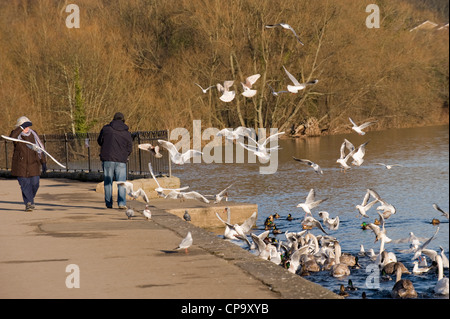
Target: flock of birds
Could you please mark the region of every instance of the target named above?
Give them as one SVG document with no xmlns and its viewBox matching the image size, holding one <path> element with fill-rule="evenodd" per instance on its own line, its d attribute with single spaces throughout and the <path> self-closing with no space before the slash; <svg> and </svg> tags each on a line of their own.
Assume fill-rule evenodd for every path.
<svg viewBox="0 0 450 319">
<path fill-rule="evenodd" d="M 227 80 L 222 83 L 224 84 L 219 83 L 203 88 L 199 83 L 193 83 L 200 88 L 203 93 L 207 93 L 210 89 L 215 88 L 221 94 L 219 98 L 222 101 L 226 103 L 233 101 L 236 95 L 236 91 L 232 90 L 232 86 L 234 85 L 234 80 Z M 275 91 L 269 84 L 268 86 L 271 90 L 272 96 L 278 96 L 282 93 L 290 93 L 297 94 L 298 92 L 303 90 L 308 86 L 318 83 L 317 79 L 312 80 L 302 83 L 299 81 L 283 66 L 284 71 L 292 83 L 292 85 L 287 85 L 287 91 L 284 90 L 280 91 Z M 245 97 L 250 98 L 254 97 L 258 92 L 252 87 L 260 77 L 260 74 L 255 74 L 250 76 L 246 77 L 245 81 L 241 83 L 243 90 L 241 94 Z M 293 27 L 286 23 L 277 23 L 279 24 L 265 25 L 265 28 L 270 29 L 280 27 L 285 30 L 290 30 L 298 41 L 301 45 L 305 45 L 299 38 Z"/>
<path fill-rule="evenodd" d="M 393 240 L 389 237 L 385 226 L 388 219 L 397 213 L 395 206 L 384 199 L 374 189 L 367 189 L 360 204 L 354 205 L 360 219 L 370 218 L 368 212 L 376 205 L 377 219 L 372 223 L 363 223 L 361 228 L 373 231 L 375 241 L 380 243 L 379 250 L 376 254 L 372 248 L 367 253 L 362 245 L 359 253 L 355 256 L 341 251 L 340 241 L 328 233 L 338 231 L 340 223 L 339 216 L 332 218 L 327 211 L 318 211 L 321 221 L 314 217 L 313 210 L 329 198 L 316 199 L 316 190 L 311 189 L 305 199 L 295 206 L 305 212 L 300 224 L 302 228 L 299 232 L 285 232 L 286 242 L 269 237 L 270 229 L 266 230 L 260 234 L 255 234 L 252 230 L 257 218 L 256 212 L 242 224 L 230 224 L 231 212 L 228 206 L 225 211 L 227 215 L 226 221 L 216 212 L 217 218 L 225 225 L 224 240 L 240 240 L 246 243 L 247 247 L 261 258 L 265 259 L 284 267 L 289 271 L 303 276 L 313 272 L 328 271 L 331 277 L 340 278 L 349 276 L 353 269 L 362 267 L 357 261 L 366 258 L 378 266 L 383 280 L 393 275 L 397 276 L 391 294 L 393 298 L 417 298 L 417 293 L 412 282 L 408 279 L 402 279 L 402 274 L 419 274 L 436 271 L 438 274 L 434 292 L 439 295 L 448 295 L 449 282 L 442 271 L 450 266 L 442 246 L 440 253 L 426 248 L 439 232 L 439 226 L 430 238 L 419 238 L 411 232 L 409 238 Z M 273 139 L 284 133 L 277 133 L 261 141 L 257 141 L 250 136 L 251 129 L 239 127 L 234 130 L 224 129 L 217 134 L 229 140 L 236 140 L 240 137 L 246 137 L 257 146 L 252 146 L 239 142 L 241 146 L 263 158 L 270 157 L 271 152 L 279 149 L 278 146 L 272 148 L 268 145 Z M 197 192 L 183 192 L 188 186 L 176 189 L 162 188 L 159 184 L 149 163 L 150 173 L 158 186 L 155 190 L 163 198 L 195 199 L 210 203 L 207 197 L 214 199 L 215 204 L 228 200 L 228 192 L 234 183 L 228 186 L 216 195 L 202 195 Z M 344 173 L 352 167 L 347 163 L 351 157 L 353 166 L 361 166 L 364 161 L 366 142 L 356 148 L 345 138 L 340 148 L 340 158 L 336 160 Z M 391 243 L 409 242 L 410 248 L 399 252 L 404 253 L 411 253 L 414 267 L 410 272 L 397 257 L 395 252 L 386 250 L 385 245 Z M 179 154 L 171 143 L 166 141 L 158 141 L 161 146 L 167 149 L 172 162 L 182 166 L 189 158 L 199 154 L 194 152 Z M 296 161 L 308 165 L 319 175 L 323 175 L 323 171 L 318 164 L 306 159 L 292 158 Z M 190 232 L 177 249 L 185 249 L 186 253 L 194 241 Z M 354 131 L 361 135 L 365 134 L 363 129 L 376 122 L 367 122 L 357 126 L 350 117 Z M 148 202 L 141 190 L 135 191 L 127 188 L 128 194 L 134 198 L 141 196 Z M 349 290 L 357 289 L 350 282 L 348 287 L 341 285 L 340 294 L 347 295 Z M 157 158 L 160 150 L 156 147 L 146 145 L 140 148 L 152 151 Z M 433 207 L 448 219 L 450 215 L 434 203 Z M 402 165 L 396 164 L 375 163 L 388 169 Z M 314 235 L 310 230 L 316 228 L 321 231 L 321 235 Z M 192 220 L 186 210 L 184 218 L 188 221 Z M 273 234 L 281 233 L 273 224 Z"/>
<path fill-rule="evenodd" d="M 367 253 L 362 245 L 359 253 L 355 256 L 341 251 L 340 241 L 327 233 L 338 230 L 340 222 L 339 217 L 331 218 L 328 212 L 320 211 L 318 215 L 322 222 L 315 218 L 312 211 L 328 198 L 316 200 L 315 190 L 311 189 L 304 201 L 295 206 L 302 209 L 305 214 L 301 221 L 302 230 L 295 232 L 285 231 L 286 242 L 269 237 L 270 230 L 266 230 L 258 235 L 251 231 L 257 220 L 256 212 L 242 224 L 230 224 L 231 214 L 230 208 L 226 208 L 227 217 L 226 221 L 216 212 L 217 217 L 225 226 L 224 239 L 244 241 L 259 257 L 284 267 L 291 273 L 306 275 L 311 272 L 328 271 L 331 277 L 340 278 L 349 276 L 353 269 L 360 268 L 359 259 L 368 258 L 379 267 L 383 279 L 395 274 L 396 279 L 391 292 L 392 298 L 417 298 L 417 293 L 412 282 L 408 279 L 402 279 L 402 274 L 411 272 L 398 260 L 395 252 L 385 250 L 385 244 L 407 242 L 411 246 L 401 253 L 411 253 L 414 266 L 412 273 L 416 275 L 437 270 L 438 275 L 434 290 L 436 294 L 449 296 L 449 279 L 444 276 L 443 269 L 449 267 L 449 262 L 442 247 L 440 253 L 426 248 L 439 232 L 439 226 L 430 238 L 419 238 L 411 232 L 409 238 L 394 240 L 388 237 L 385 225 L 387 220 L 396 213 L 395 207 L 381 198 L 375 190 L 368 188 L 361 203 L 355 206 L 360 218 L 369 218 L 368 211 L 377 204 L 376 211 L 379 217 L 372 223 L 363 223 L 361 227 L 372 231 L 380 245 L 378 253 L 371 250 Z M 269 147 L 267 146 L 285 132 L 280 132 L 258 140 L 252 137 L 252 130 L 245 127 L 239 127 L 235 129 L 223 129 L 216 134 L 230 141 L 243 137 L 253 144 L 247 144 L 237 141 L 239 145 L 264 160 L 269 159 L 272 151 L 279 151 L 279 146 Z M 149 170 L 158 187 L 154 189 L 159 196 L 168 199 L 193 199 L 208 203 L 220 203 L 223 199 L 228 200 L 228 191 L 234 184 L 228 186 L 216 195 L 203 195 L 194 191 L 185 191 L 190 187 L 174 188 L 162 188 L 158 182 L 149 163 Z M 162 158 L 160 146 L 167 150 L 172 163 L 179 165 L 186 164 L 192 157 L 203 155 L 199 150 L 189 150 L 181 154 L 173 143 L 163 140 L 158 140 L 159 145 L 140 144 L 139 148 L 149 152 L 157 158 Z M 350 165 L 359 166 L 363 164 L 368 141 L 356 147 L 345 138 L 340 148 L 340 156 L 336 161 L 344 173 L 351 169 Z M 134 190 L 132 182 L 118 182 L 118 186 L 125 187 L 127 194 L 134 199 L 141 198 L 147 203 L 142 213 L 146 219 L 151 220 L 151 212 L 149 208 L 149 198 L 141 188 Z M 287 91 L 276 91 L 269 85 L 273 95 L 277 96 L 282 93 L 297 93 L 309 86 L 317 83 L 318 79 L 301 83 L 283 66 L 284 71 L 293 85 L 287 85 Z M 224 81 L 223 85 L 219 83 L 205 88 L 195 83 L 204 93 L 215 87 L 221 93 L 220 100 L 231 103 L 237 93 L 231 89 L 235 81 Z M 242 96 L 249 98 L 255 96 L 257 92 L 253 87 L 261 75 L 256 74 L 248 77 L 241 84 L 243 89 Z M 353 131 L 360 135 L 365 135 L 364 129 L 377 122 L 371 121 L 359 125 L 349 118 Z M 323 171 L 318 164 L 310 160 L 293 157 L 295 161 L 308 165 L 319 175 L 323 175 Z M 175 249 L 184 249 L 186 253 L 194 242 L 190 231 Z M 293 28 L 285 23 L 264 26 L 269 29 L 279 27 L 291 31 L 300 44 L 304 45 Z M 339 294 L 344 296 L 349 295 L 347 291 L 356 289 L 349 279 L 349 286 L 341 285 Z M 129 220 L 136 216 L 133 208 L 127 208 L 125 213 Z M 448 219 L 450 215 L 434 203 L 433 207 Z M 376 163 L 388 169 L 402 165 L 394 164 Z M 26 143 L 36 151 L 38 146 L 26 141 L 13 139 L 17 142 Z M 318 228 L 323 234 L 315 235 L 309 230 Z M 189 222 L 191 218 L 186 210 L 184 217 Z M 63 166 L 44 150 L 58 165 Z M 432 264 L 428 266 L 427 257 Z M 288 216 L 288 220 L 292 220 L 292 216 Z M 353 162 L 348 163 L 351 157 Z M 6 139 L 12 139 L 2 135 Z"/>
</svg>

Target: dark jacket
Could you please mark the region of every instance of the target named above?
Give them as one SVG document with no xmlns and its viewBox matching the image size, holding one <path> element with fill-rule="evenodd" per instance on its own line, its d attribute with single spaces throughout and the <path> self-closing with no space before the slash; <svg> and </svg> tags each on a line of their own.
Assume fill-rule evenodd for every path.
<svg viewBox="0 0 450 319">
<path fill-rule="evenodd" d="M 101 148 L 100 157 L 101 161 L 109 161 L 127 163 L 128 158 L 132 151 L 132 139 L 131 134 L 128 130 L 128 126 L 124 122 L 120 120 L 114 120 L 109 124 L 105 125 L 102 129 L 100 133 L 97 141 Z"/>
<path fill-rule="evenodd" d="M 14 151 L 12 159 L 12 164 L 11 175 L 18 177 L 27 177 L 38 176 L 41 174 L 41 170 L 42 164 L 46 163 L 46 158 L 45 154 L 41 154 L 41 158 L 40 159 L 38 153 L 27 146 L 27 144 L 18 142 L 14 142 Z M 17 138 L 22 131 L 22 128 L 18 127 L 11 132 L 10 137 Z M 28 136 L 22 136 L 22 139 L 33 143 L 37 143 L 36 142 L 32 133 Z"/>
</svg>

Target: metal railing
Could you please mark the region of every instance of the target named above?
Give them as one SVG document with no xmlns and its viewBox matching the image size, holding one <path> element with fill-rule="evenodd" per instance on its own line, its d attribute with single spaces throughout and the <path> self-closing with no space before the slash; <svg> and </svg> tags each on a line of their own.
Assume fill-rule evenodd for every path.
<svg viewBox="0 0 450 319">
<path fill-rule="evenodd" d="M 100 147 L 96 141 L 100 133 L 88 133 L 78 134 L 66 133 L 64 134 L 43 134 L 39 136 L 45 147 L 46 151 L 67 168 L 65 169 L 60 167 L 50 159 L 47 160 L 47 167 L 48 171 L 61 172 L 71 172 L 102 173 L 102 163 L 100 159 Z M 165 149 L 161 148 L 162 158 L 156 158 L 147 151 L 142 150 L 138 148 L 138 144 L 149 143 L 157 146 L 157 139 L 168 140 L 168 130 L 162 130 L 160 131 L 141 131 L 132 133 L 133 141 L 133 150 L 128 160 L 128 175 L 150 175 L 148 165 L 149 161 L 152 165 L 154 173 L 158 175 L 163 174 L 171 176 L 171 164 Z M 14 146 L 12 142 L 3 139 L 0 143 L 1 147 L 0 154 L 0 170 L 10 170 Z"/>
</svg>

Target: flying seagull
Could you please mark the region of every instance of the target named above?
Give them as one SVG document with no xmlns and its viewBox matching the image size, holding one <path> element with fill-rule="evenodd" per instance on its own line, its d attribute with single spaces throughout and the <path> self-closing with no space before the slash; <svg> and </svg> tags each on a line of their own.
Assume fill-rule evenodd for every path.
<svg viewBox="0 0 450 319">
<path fill-rule="evenodd" d="M 191 157 L 195 156 L 199 156 L 203 154 L 202 152 L 195 150 L 189 150 L 184 153 L 179 153 L 175 145 L 170 142 L 163 140 L 158 140 L 158 143 L 162 146 L 167 149 L 170 155 L 170 157 L 171 161 L 175 164 L 182 165 L 190 160 Z"/>
<path fill-rule="evenodd" d="M 402 165 L 398 164 L 391 164 L 379 163 L 375 163 L 375 164 L 383 166 L 387 169 L 389 170 L 396 166 L 400 167 L 404 167 Z"/>
<path fill-rule="evenodd" d="M 288 85 L 287 87 L 288 91 L 295 94 L 302 90 L 306 88 L 309 85 L 313 85 L 319 82 L 318 81 L 317 79 L 309 81 L 305 83 L 300 83 L 292 74 L 288 72 L 286 68 L 283 65 L 285 72 L 294 85 Z"/>
<path fill-rule="evenodd" d="M 231 91 L 229 90 L 230 88 L 234 83 L 234 81 L 224 81 L 223 87 L 220 83 L 217 83 L 217 85 L 216 85 L 219 92 L 220 92 L 223 94 L 218 98 L 224 102 L 230 102 L 234 99 L 235 95 L 235 91 Z"/>
<path fill-rule="evenodd" d="M 251 89 L 253 84 L 259 79 L 260 75 L 261 74 L 256 74 L 246 78 L 245 83 L 241 83 L 243 87 L 244 93 L 243 91 L 242 95 L 249 98 L 254 96 L 257 92 L 257 90 L 255 90 Z"/>
<path fill-rule="evenodd" d="M 160 185 L 153 172 L 152 166 L 150 162 L 148 163 L 150 174 L 151 172 L 152 177 L 156 183 L 158 187 L 156 188 L 155 189 L 158 195 L 163 197 L 165 196 L 164 191 L 180 191 L 185 190 L 190 187 L 188 186 L 187 186 L 180 188 L 173 188 L 175 189 L 169 188 L 164 188 Z"/>
<path fill-rule="evenodd" d="M 201 89 L 203 93 L 207 93 L 208 90 L 216 86 L 213 86 L 215 85 L 210 86 L 205 89 L 197 83 L 193 83 L 195 84 Z"/>
<path fill-rule="evenodd" d="M 308 194 L 304 203 L 299 203 L 297 206 L 297 207 L 302 208 L 305 212 L 305 216 L 308 214 L 312 216 L 311 209 L 316 207 L 321 203 L 327 200 L 328 198 L 323 199 L 315 201 L 315 190 L 313 189 L 311 189 Z"/>
<path fill-rule="evenodd" d="M 144 143 L 145 144 L 140 144 L 139 143 L 138 148 L 149 152 L 154 156 L 157 158 L 161 158 L 163 156 L 159 151 L 160 147 L 158 145 L 154 146 L 152 144 Z"/>
<path fill-rule="evenodd" d="M 365 127 L 366 128 L 371 125 L 377 122 L 377 121 L 366 122 L 358 126 L 349 116 L 349 119 L 353 126 L 352 129 L 360 135 L 364 135 L 366 133 L 362 131 Z"/>
<path fill-rule="evenodd" d="M 65 169 L 67 168 L 62 164 L 60 163 L 44 149 L 39 146 L 38 145 L 28 141 L 23 140 L 10 137 L 3 135 L 1 135 L 1 137 L 7 140 L 16 141 L 14 142 L 19 142 L 27 144 L 31 146 L 30 148 L 34 150 L 35 151 L 39 150 L 43 152 L 53 160 L 56 164 Z"/>
<path fill-rule="evenodd" d="M 297 40 L 301 45 L 305 45 L 304 44 L 299 38 L 296 32 L 289 24 L 285 23 L 279 23 L 277 24 L 269 25 L 265 25 L 266 28 L 270 28 L 281 27 L 287 30 L 289 30 L 293 33 Z"/>
<path fill-rule="evenodd" d="M 448 220 L 449 218 L 449 213 L 442 210 L 437 204 L 433 204 L 433 206 L 432 204 L 433 208 L 443 214 L 441 215 L 447 218 Z"/>
<path fill-rule="evenodd" d="M 289 91 L 278 91 L 278 92 L 273 89 L 269 84 L 267 84 L 268 86 L 271 90 L 272 95 L 275 96 L 279 96 L 279 94 L 284 93 L 289 93 Z"/>
<path fill-rule="evenodd" d="M 294 160 L 307 164 L 312 167 L 317 174 L 322 174 L 323 176 L 323 172 L 319 165 L 309 160 L 305 159 L 299 159 L 295 157 L 293 157 Z"/>
<path fill-rule="evenodd" d="M 134 192 L 133 185 L 131 182 L 126 181 L 124 182 L 116 182 L 117 184 L 126 188 L 126 191 L 127 195 L 128 195 L 134 199 L 139 199 L 137 198 L 142 197 L 147 204 L 149 201 L 148 197 L 145 192 L 142 188 L 140 188 L 135 191 Z"/>
</svg>

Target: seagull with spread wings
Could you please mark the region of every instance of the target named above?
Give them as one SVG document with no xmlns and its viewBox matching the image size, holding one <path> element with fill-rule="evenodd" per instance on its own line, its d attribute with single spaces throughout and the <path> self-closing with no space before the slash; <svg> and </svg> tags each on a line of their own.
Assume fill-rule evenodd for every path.
<svg viewBox="0 0 450 319">
<path fill-rule="evenodd" d="M 299 159 L 295 157 L 293 157 L 293 159 L 302 163 L 304 163 L 312 167 L 317 174 L 319 174 L 323 175 L 323 172 L 319 165 L 307 159 Z"/>
<path fill-rule="evenodd" d="M 149 201 L 148 197 L 145 192 L 142 188 L 139 188 L 135 191 L 134 192 L 133 185 L 131 182 L 126 181 L 124 182 L 116 182 L 118 186 L 122 186 L 125 187 L 127 195 L 128 195 L 134 199 L 135 200 L 141 197 L 142 197 L 147 204 Z"/>
<path fill-rule="evenodd" d="M 257 91 L 257 90 L 252 89 L 253 84 L 260 78 L 260 74 L 257 74 L 247 77 L 244 83 L 241 82 L 244 92 L 241 94 L 244 96 L 250 98 L 256 95 Z"/>
<path fill-rule="evenodd" d="M 305 45 L 304 44 L 299 38 L 296 32 L 293 27 L 286 23 L 276 23 L 278 24 L 269 25 L 265 25 L 265 28 L 269 28 L 282 27 L 284 29 L 289 30 L 293 33 L 297 40 L 301 45 Z"/>
<path fill-rule="evenodd" d="M 300 83 L 292 74 L 288 72 L 286 68 L 283 65 L 285 72 L 294 85 L 288 85 L 287 87 L 288 91 L 295 94 L 304 89 L 308 86 L 316 84 L 319 80 L 317 79 L 309 81 L 305 83 Z"/>
<path fill-rule="evenodd" d="M 158 143 L 169 151 L 170 158 L 173 163 L 178 165 L 182 165 L 189 161 L 193 156 L 199 156 L 203 155 L 203 153 L 199 151 L 195 150 L 189 150 L 183 153 L 178 152 L 177 147 L 176 149 L 175 145 L 170 142 L 163 140 L 158 140 Z"/>
<path fill-rule="evenodd" d="M 378 121 L 374 121 L 366 122 L 360 125 L 357 125 L 349 116 L 349 119 L 352 125 L 352 130 L 353 130 L 360 135 L 365 135 L 365 132 L 363 131 L 362 130 L 373 124 L 377 122 Z"/>
</svg>

